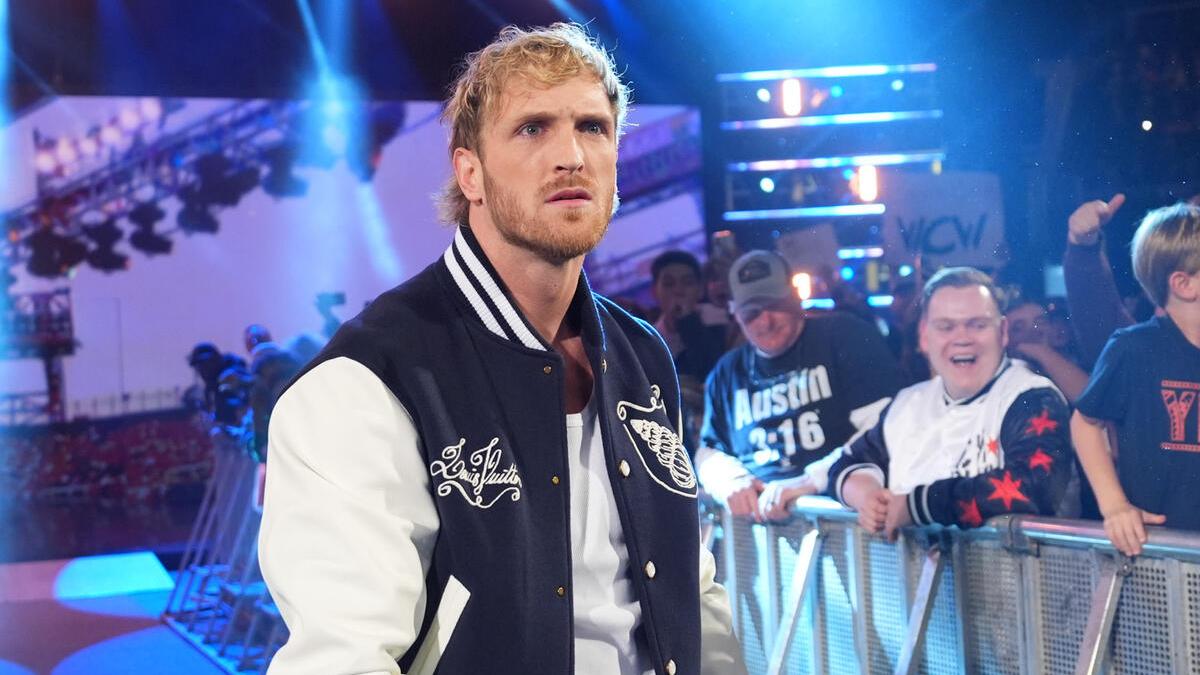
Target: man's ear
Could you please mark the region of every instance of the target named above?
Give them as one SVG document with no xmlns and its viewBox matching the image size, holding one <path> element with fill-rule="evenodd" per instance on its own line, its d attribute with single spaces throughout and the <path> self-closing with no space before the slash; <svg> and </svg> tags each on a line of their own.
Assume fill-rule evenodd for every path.
<svg viewBox="0 0 1200 675">
<path fill-rule="evenodd" d="M 463 147 L 459 147 L 454 150 L 452 158 L 452 165 L 458 185 L 468 200 L 473 204 L 479 205 L 483 203 L 484 196 L 483 175 L 482 165 L 479 156 L 473 151 Z"/>
<path fill-rule="evenodd" d="M 1173 295 L 1186 302 L 1194 302 L 1200 299 L 1200 275 L 1194 274 L 1190 274 L 1180 271 L 1175 271 L 1168 276 L 1168 289 L 1169 295 Z"/>
</svg>

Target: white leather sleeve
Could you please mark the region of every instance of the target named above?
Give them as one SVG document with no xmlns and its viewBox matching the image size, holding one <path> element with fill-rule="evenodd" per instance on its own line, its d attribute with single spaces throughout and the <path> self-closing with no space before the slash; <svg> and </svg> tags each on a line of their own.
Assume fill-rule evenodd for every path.
<svg viewBox="0 0 1200 675">
<path fill-rule="evenodd" d="M 740 479 L 750 473 L 737 458 L 715 449 L 702 446 L 695 453 L 694 464 L 697 477 L 702 487 L 710 494 L 722 502 L 731 490 L 730 484 L 735 480 Z"/>
<path fill-rule="evenodd" d="M 440 521 L 428 489 L 429 476 L 419 451 L 419 438 L 410 416 L 386 386 L 368 368 L 349 358 L 335 358 L 313 368 L 284 393 L 275 407 L 270 424 L 264 511 L 259 540 L 259 556 L 263 575 L 290 631 L 289 641 L 276 653 L 270 671 L 271 675 L 401 673 L 395 661 L 413 645 L 425 610 L 425 578 Z"/>
<path fill-rule="evenodd" d="M 747 673 L 740 644 L 734 634 L 730 602 L 726 589 L 715 581 L 715 563 L 712 553 L 701 545 L 699 578 L 700 582 L 701 632 L 701 675 L 743 675 Z"/>
</svg>

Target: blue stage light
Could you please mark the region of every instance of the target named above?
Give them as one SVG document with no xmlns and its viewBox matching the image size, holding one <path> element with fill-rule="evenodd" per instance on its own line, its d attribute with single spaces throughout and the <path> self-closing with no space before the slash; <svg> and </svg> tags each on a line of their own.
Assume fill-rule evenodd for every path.
<svg viewBox="0 0 1200 675">
<path fill-rule="evenodd" d="M 904 73 L 934 72 L 938 69 L 935 63 L 919 63 L 902 65 L 864 65 L 758 71 L 719 74 L 716 79 L 721 82 L 746 82 L 780 80 L 790 78 L 814 79 L 819 78 L 838 78 L 868 76 L 875 76 Z"/>
<path fill-rule="evenodd" d="M 840 275 L 843 280 L 849 281 L 854 279 L 855 275 L 855 270 L 851 267 L 847 266 L 843 266 L 840 270 Z"/>
<path fill-rule="evenodd" d="M 769 177 L 764 177 L 759 181 L 759 186 L 762 191 L 766 193 L 772 193 L 775 189 L 776 185 L 773 179 Z"/>
<path fill-rule="evenodd" d="M 780 160 L 764 160 L 732 163 L 727 165 L 727 170 L 733 172 L 758 171 L 777 171 L 803 169 L 819 169 L 845 167 L 855 167 L 865 165 L 882 166 L 915 163 L 928 163 L 944 160 L 945 152 L 938 150 L 925 150 L 920 152 L 868 155 L 841 156 Z"/>
<path fill-rule="evenodd" d="M 940 109 L 926 110 L 852 113 L 744 120 L 721 122 L 722 130 L 777 129 L 810 126 L 883 123 L 899 121 L 942 118 L 944 112 Z"/>
<path fill-rule="evenodd" d="M 885 212 L 885 205 L 876 203 L 870 204 L 860 204 L 760 210 L 727 211 L 722 215 L 725 221 L 779 220 L 812 217 L 834 217 L 879 215 Z"/>
</svg>

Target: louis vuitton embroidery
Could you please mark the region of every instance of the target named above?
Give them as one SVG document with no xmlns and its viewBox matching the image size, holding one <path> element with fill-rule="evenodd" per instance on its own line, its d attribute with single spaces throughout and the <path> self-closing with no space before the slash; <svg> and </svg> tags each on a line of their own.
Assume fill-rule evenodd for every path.
<svg viewBox="0 0 1200 675">
<path fill-rule="evenodd" d="M 441 453 L 441 459 L 430 463 L 430 473 L 435 478 L 440 476 L 443 480 L 436 487 L 437 494 L 442 498 L 457 490 L 470 505 L 483 509 L 489 509 L 506 494 L 511 501 L 519 501 L 521 497 L 522 480 L 514 464 L 510 463 L 508 467 L 501 469 L 502 449 L 498 447 L 499 438 L 494 437 L 487 445 L 471 452 L 467 459 L 462 458 L 465 439 L 460 439 L 457 444 L 445 447 Z"/>
</svg>

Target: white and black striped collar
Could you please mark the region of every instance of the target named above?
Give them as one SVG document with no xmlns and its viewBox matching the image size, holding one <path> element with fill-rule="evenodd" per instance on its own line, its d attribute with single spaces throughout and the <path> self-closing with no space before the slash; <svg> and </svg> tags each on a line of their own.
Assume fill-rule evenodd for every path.
<svg viewBox="0 0 1200 675">
<path fill-rule="evenodd" d="M 459 226 L 452 242 L 443 255 L 443 260 L 456 285 L 485 327 L 497 336 L 519 343 L 530 349 L 548 351 L 549 347 L 538 335 L 519 310 L 502 282 L 469 230 Z"/>
</svg>

